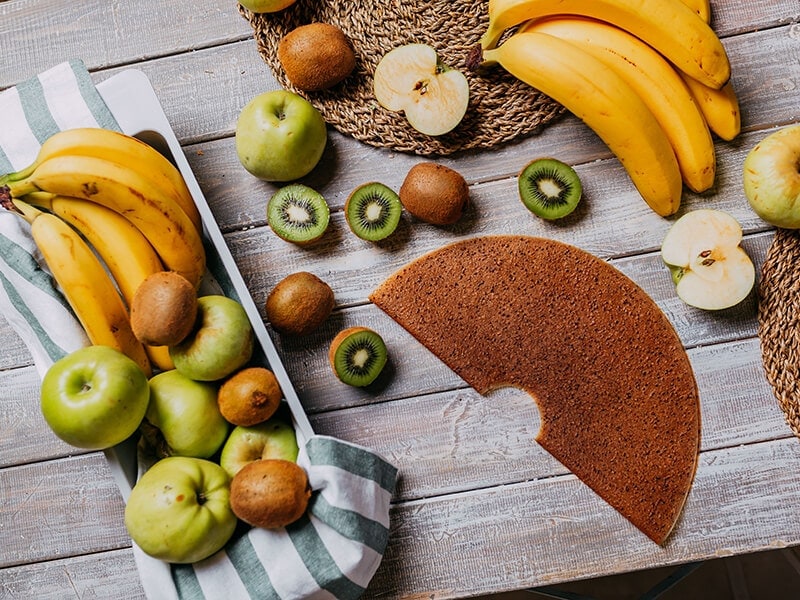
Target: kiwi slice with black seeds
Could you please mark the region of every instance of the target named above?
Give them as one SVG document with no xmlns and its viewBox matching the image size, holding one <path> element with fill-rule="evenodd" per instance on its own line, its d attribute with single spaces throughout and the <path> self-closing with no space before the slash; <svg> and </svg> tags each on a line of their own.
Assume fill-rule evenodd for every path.
<svg viewBox="0 0 800 600">
<path fill-rule="evenodd" d="M 308 186 L 301 184 L 291 184 L 279 189 L 270 199 L 267 206 L 267 221 L 272 230 L 281 238 L 287 241 L 299 244 L 307 244 L 316 240 L 323 235 L 329 224 L 330 212 L 327 203 L 322 195 Z"/>
<path fill-rule="evenodd" d="M 361 185 L 352 192 L 348 198 L 344 210 L 346 219 L 350 228 L 359 238 L 369 241 L 380 241 L 392 234 L 396 229 L 399 223 L 402 211 L 402 206 L 398 194 L 384 184 L 377 182 L 372 182 Z"/>
<path fill-rule="evenodd" d="M 385 366 L 388 359 L 388 354 L 386 346 L 381 336 L 373 330 L 365 327 L 351 327 L 340 332 L 332 341 L 329 351 L 329 360 L 336 377 L 345 384 L 358 387 L 367 386 L 377 378 Z"/>
<path fill-rule="evenodd" d="M 556 159 L 550 158 L 540 158 L 529 163 L 521 172 L 518 178 L 519 193 L 522 201 L 527 208 L 539 217 L 550 220 L 558 219 L 568 215 L 577 207 L 582 195 L 582 184 L 575 170 L 570 166 Z"/>
</svg>

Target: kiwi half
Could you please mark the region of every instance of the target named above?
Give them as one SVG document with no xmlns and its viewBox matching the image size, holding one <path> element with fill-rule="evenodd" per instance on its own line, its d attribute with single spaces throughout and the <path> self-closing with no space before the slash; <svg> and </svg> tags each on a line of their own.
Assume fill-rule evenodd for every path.
<svg viewBox="0 0 800 600">
<path fill-rule="evenodd" d="M 328 227 L 330 215 L 329 207 L 323 196 L 308 186 L 301 184 L 291 184 L 279 189 L 270 199 L 267 206 L 267 220 L 269 225 L 276 234 L 284 240 L 298 244 L 308 244 L 320 238 Z"/>
<path fill-rule="evenodd" d="M 527 208 L 539 217 L 550 220 L 558 219 L 566 216 L 574 210 L 580 201 L 582 193 L 582 187 L 580 179 L 572 167 L 556 159 L 550 158 L 540 158 L 529 163 L 521 172 L 518 178 L 519 193 L 522 201 Z"/>
<path fill-rule="evenodd" d="M 396 229 L 399 223 L 402 211 L 402 206 L 398 194 L 384 184 L 377 182 L 372 182 L 360 186 L 351 193 L 346 202 L 344 210 L 346 219 L 350 228 L 359 238 L 369 241 L 379 241 L 391 235 Z"/>
<path fill-rule="evenodd" d="M 366 327 L 351 327 L 340 332 L 332 341 L 329 351 L 329 359 L 332 369 L 339 380 L 348 385 L 359 387 L 367 386 L 377 378 L 383 369 L 388 359 L 388 353 L 385 343 L 378 333 Z"/>
</svg>

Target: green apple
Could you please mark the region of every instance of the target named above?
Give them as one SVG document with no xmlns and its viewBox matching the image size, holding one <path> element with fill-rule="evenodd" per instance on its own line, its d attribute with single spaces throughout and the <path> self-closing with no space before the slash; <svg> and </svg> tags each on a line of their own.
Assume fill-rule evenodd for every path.
<svg viewBox="0 0 800 600">
<path fill-rule="evenodd" d="M 678 296 L 689 305 L 706 310 L 718 310 L 736 305 L 749 295 L 755 283 L 755 268 L 750 258 L 741 247 L 742 229 L 737 220 L 729 214 L 719 210 L 703 209 L 687 213 L 676 221 L 668 231 L 662 243 L 661 256 L 671 272 Z"/>
<path fill-rule="evenodd" d="M 280 11 L 294 4 L 296 0 L 240 0 L 240 4 L 247 9 L 255 13 L 270 13 Z"/>
<path fill-rule="evenodd" d="M 252 355 L 254 347 L 254 333 L 248 317 L 242 305 L 237 301 L 222 295 L 210 295 L 198 298 L 198 314 L 195 329 L 178 345 L 169 348 L 169 353 L 177 370 L 189 378 L 198 381 L 217 381 L 229 375 L 247 363 Z"/>
<path fill-rule="evenodd" d="M 150 392 L 145 374 L 136 362 L 112 347 L 93 345 L 73 351 L 55 362 L 46 372 L 41 385 L 41 409 L 46 422 L 57 436 L 72 446 L 96 450 L 109 448 L 127 439 L 138 429 L 147 409 Z"/>
<path fill-rule="evenodd" d="M 148 555 L 171 563 L 191 563 L 205 559 L 223 547 L 233 534 L 238 521 L 230 507 L 230 476 L 218 465 L 208 460 L 189 457 L 169 457 L 156 462 L 134 485 L 125 508 L 124 521 L 131 539 Z"/>
<path fill-rule="evenodd" d="M 220 464 L 228 473 L 232 477 L 247 464 L 259 459 L 274 458 L 292 461 L 296 461 L 299 450 L 294 429 L 287 421 L 279 417 L 274 417 L 254 426 L 238 426 L 233 429 L 223 447 L 220 457 Z"/>
<path fill-rule="evenodd" d="M 235 142 L 238 158 L 246 170 L 262 180 L 273 182 L 284 182 L 296 180 L 308 174 L 319 162 L 327 142 L 326 124 L 321 114 L 309 101 L 295 93 L 283 90 L 277 90 L 261 94 L 252 99 L 242 110 L 238 118 L 235 133 Z"/>
<path fill-rule="evenodd" d="M 751 149 L 745 160 L 743 170 L 743 181 L 745 194 L 751 206 L 758 216 L 768 223 L 777 227 L 792 229 L 800 228 L 800 159 L 800 125 L 794 125 L 779 130 L 769 135 Z"/>
<path fill-rule="evenodd" d="M 390 111 L 403 111 L 410 125 L 420 132 L 432 136 L 442 135 L 454 129 L 462 120 L 468 107 L 470 94 L 468 81 L 462 72 L 446 65 L 440 60 L 434 48 L 426 44 L 414 43 L 396 47 L 383 56 L 376 67 L 373 82 L 374 95 L 379 104 Z"/>
<path fill-rule="evenodd" d="M 190 379 L 175 369 L 159 373 L 150 379 L 150 400 L 142 426 L 142 432 L 160 457 L 175 455 L 202 458 L 208 458 L 215 454 L 225 441 L 230 426 L 219 411 L 217 400 L 217 388 L 214 384 Z"/>
</svg>

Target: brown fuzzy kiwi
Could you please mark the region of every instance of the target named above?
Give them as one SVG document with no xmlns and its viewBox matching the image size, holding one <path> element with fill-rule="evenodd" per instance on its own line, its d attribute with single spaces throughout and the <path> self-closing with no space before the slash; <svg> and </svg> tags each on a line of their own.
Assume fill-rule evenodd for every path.
<svg viewBox="0 0 800 600">
<path fill-rule="evenodd" d="M 294 28 L 280 40 L 277 51 L 277 57 L 289 81 L 300 90 L 315 91 L 331 88 L 347 77 L 354 70 L 356 60 L 350 42 L 340 28 L 326 23 L 312 23 Z"/>
<path fill-rule="evenodd" d="M 165 271 L 150 275 L 140 284 L 133 296 L 130 309 L 131 327 L 137 339 L 145 344 L 153 346 L 173 346 L 185 339 L 193 329 L 197 317 L 198 307 L 196 290 L 190 282 L 178 273 L 170 271 Z"/>
<path fill-rule="evenodd" d="M 449 167 L 432 162 L 423 162 L 415 165 L 410 169 L 399 191 L 400 200 L 406 210 L 420 220 L 437 225 L 447 225 L 455 223 L 460 219 L 469 199 L 469 188 L 462 175 Z"/>
<path fill-rule="evenodd" d="M 231 509 L 238 518 L 253 526 L 265 528 L 277 528 L 284 527 L 300 518 L 306 511 L 311 494 L 311 490 L 305 470 L 294 462 L 282 459 L 259 459 L 244 466 L 231 480 L 230 493 L 230 501 Z"/>
<path fill-rule="evenodd" d="M 300 336 L 307 335 L 315 330 L 327 319 L 334 307 L 335 302 L 333 292 L 328 284 L 312 273 L 301 271 L 289 275 L 279 282 L 268 295 L 265 306 L 267 319 L 278 333 Z"/>
<path fill-rule="evenodd" d="M 249 367 L 238 371 L 225 380 L 219 388 L 217 398 L 220 412 L 225 419 L 234 425 L 251 426 L 262 422 L 270 418 L 278 409 L 282 397 L 282 393 L 278 382 L 272 371 L 263 367 Z"/>
</svg>

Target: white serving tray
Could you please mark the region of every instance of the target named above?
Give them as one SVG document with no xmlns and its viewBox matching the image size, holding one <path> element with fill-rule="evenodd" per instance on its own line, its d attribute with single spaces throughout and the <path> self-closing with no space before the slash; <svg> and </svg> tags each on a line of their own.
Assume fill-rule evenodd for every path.
<svg viewBox="0 0 800 600">
<path fill-rule="evenodd" d="M 141 70 L 129 69 L 114 75 L 98 84 L 97 88 L 124 133 L 134 136 L 153 146 L 173 161 L 181 172 L 193 197 L 203 221 L 207 252 L 213 248 L 224 266 L 239 300 L 247 312 L 255 334 L 257 346 L 268 366 L 275 374 L 292 415 L 299 439 L 307 439 L 313 435 L 313 430 L 269 335 L 259 312 L 249 292 L 205 198 L 197 182 L 149 80 Z M 113 475 L 126 502 L 137 477 L 136 439 L 132 439 L 105 452 Z"/>
</svg>

